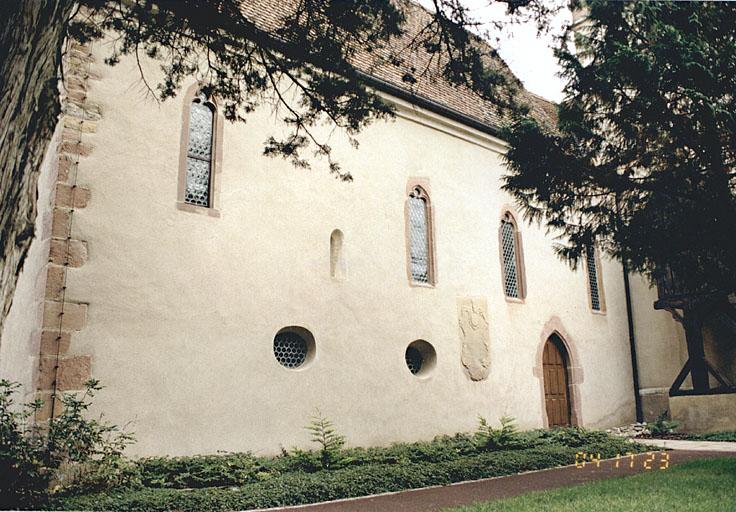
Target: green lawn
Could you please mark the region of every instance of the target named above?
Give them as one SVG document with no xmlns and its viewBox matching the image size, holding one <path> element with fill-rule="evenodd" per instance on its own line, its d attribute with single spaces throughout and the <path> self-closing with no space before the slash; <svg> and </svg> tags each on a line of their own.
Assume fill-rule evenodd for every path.
<svg viewBox="0 0 736 512">
<path fill-rule="evenodd" d="M 593 512 L 682 512 L 687 511 L 736 512 L 736 458 L 720 458 L 686 463 L 674 466 L 667 470 L 611 479 L 573 487 L 541 492 L 536 492 L 510 499 L 483 503 L 467 507 L 446 510 L 456 512 L 568 512 L 576 511 Z"/>
</svg>

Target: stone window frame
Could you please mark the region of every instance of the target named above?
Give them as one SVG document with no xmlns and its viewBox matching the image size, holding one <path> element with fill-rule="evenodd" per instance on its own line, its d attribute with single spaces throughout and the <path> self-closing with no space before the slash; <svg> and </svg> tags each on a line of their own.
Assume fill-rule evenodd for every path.
<svg viewBox="0 0 736 512">
<path fill-rule="evenodd" d="M 222 154 L 224 119 L 216 97 L 208 97 L 206 102 L 213 110 L 212 156 L 210 170 L 209 193 L 209 205 L 205 207 L 191 204 L 185 201 L 187 171 L 187 155 L 189 144 L 189 130 L 191 106 L 194 101 L 200 94 L 201 84 L 197 83 L 191 85 L 183 96 L 182 117 L 179 156 L 179 163 L 176 208 L 182 211 L 216 217 L 220 217 L 219 200 L 220 175 L 222 168 Z"/>
<path fill-rule="evenodd" d="M 517 220 L 517 216 L 513 209 L 508 206 L 504 206 L 499 217 L 498 226 L 498 251 L 500 267 L 501 287 L 505 300 L 510 303 L 516 303 L 521 304 L 525 303 L 527 292 L 527 287 L 522 236 Z M 511 223 L 514 229 L 515 256 L 517 272 L 517 287 L 519 291 L 519 297 L 510 297 L 506 294 L 505 279 L 506 278 L 504 261 L 502 225 L 504 221 Z"/>
<path fill-rule="evenodd" d="M 593 257 L 596 268 L 596 278 L 598 290 L 599 302 L 600 309 L 597 310 L 593 308 L 589 274 L 588 271 L 588 258 L 586 253 L 584 264 L 584 274 L 586 285 L 588 307 L 592 314 L 606 315 L 606 305 L 605 294 L 603 284 L 601 259 L 600 256 L 600 252 L 597 246 L 593 244 Z"/>
<path fill-rule="evenodd" d="M 434 229 L 434 211 L 428 178 L 417 177 L 413 177 L 408 179 L 405 192 L 404 209 L 405 242 L 406 252 L 406 265 L 407 279 L 410 287 L 427 288 L 432 288 L 436 287 L 437 281 L 435 240 Z M 425 200 L 427 219 L 428 261 L 428 278 L 427 282 L 415 281 L 412 276 L 411 263 L 410 231 L 409 216 L 409 196 L 417 189 L 421 190 L 421 196 Z"/>
</svg>

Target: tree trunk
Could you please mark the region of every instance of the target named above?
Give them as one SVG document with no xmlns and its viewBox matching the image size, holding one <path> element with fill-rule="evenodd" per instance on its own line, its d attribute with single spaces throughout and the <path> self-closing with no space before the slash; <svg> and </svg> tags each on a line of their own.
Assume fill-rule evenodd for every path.
<svg viewBox="0 0 736 512">
<path fill-rule="evenodd" d="M 11 305 L 17 279 L 34 235 L 34 225 L 36 214 L 37 189 L 36 184 L 40 165 L 59 117 L 60 107 L 58 84 L 62 45 L 64 41 L 67 22 L 74 6 L 73 0 L 7 0 L 0 3 L 0 17 L 3 21 L 0 30 L 0 307 L 0 332 Z"/>
</svg>

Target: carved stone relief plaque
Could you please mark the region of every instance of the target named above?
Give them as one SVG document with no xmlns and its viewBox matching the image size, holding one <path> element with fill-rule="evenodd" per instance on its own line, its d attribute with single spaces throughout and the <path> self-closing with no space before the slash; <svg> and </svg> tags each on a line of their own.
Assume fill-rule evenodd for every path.
<svg viewBox="0 0 736 512">
<path fill-rule="evenodd" d="M 490 339 L 487 306 L 485 298 L 458 298 L 458 313 L 461 347 L 461 361 L 469 378 L 474 381 L 484 380 L 488 377 L 490 369 Z"/>
</svg>

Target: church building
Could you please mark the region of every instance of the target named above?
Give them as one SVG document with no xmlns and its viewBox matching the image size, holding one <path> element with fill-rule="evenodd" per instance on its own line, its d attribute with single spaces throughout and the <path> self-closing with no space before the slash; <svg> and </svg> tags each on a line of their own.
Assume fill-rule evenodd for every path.
<svg viewBox="0 0 736 512">
<path fill-rule="evenodd" d="M 356 136 L 361 145 L 355 150 L 338 130 L 330 141 L 334 155 L 355 179 L 341 182 L 317 165 L 313 170 L 298 169 L 286 160 L 262 155 L 265 138 L 284 129 L 270 107 L 259 108 L 243 123 L 228 123 L 216 98 L 204 97 L 193 78 L 176 98 L 157 103 L 142 91 L 137 61 L 129 56 L 113 67 L 103 62 L 110 49 L 103 42 L 68 47 L 64 80 L 64 111 L 40 173 L 36 235 L 1 335 L 0 375 L 23 383 L 25 396 L 44 399 L 40 421 L 59 412 L 51 393 L 79 390 L 92 377 L 105 387 L 94 399 L 93 412 L 134 432 L 137 442 L 128 449 L 134 455 L 184 455 L 247 450 L 263 455 L 278 453 L 281 447 L 310 446 L 304 427 L 317 409 L 354 445 L 382 445 L 474 430 L 480 415 L 492 422 L 505 415 L 515 418 L 521 429 L 567 425 L 604 428 L 635 422 L 638 396 L 646 418 L 688 410 L 667 393 L 688 356 L 683 330 L 668 312 L 653 309 L 658 293 L 642 276 L 631 274 L 627 288 L 621 264 L 591 248 L 585 262 L 574 271 L 553 253 L 554 234 L 526 221 L 510 196 L 501 190 L 506 144 L 498 136 L 500 123 L 493 106 L 435 77 L 410 87 L 390 72 L 374 71 L 372 85 L 397 112 L 393 119 L 374 122 Z M 524 91 L 536 117 L 554 122 L 555 105 Z M 726 374 L 736 372 L 734 352 L 705 343 Z M 147 75 L 159 76 L 158 63 L 144 58 L 140 64 Z M 721 395 L 718 407 L 730 407 L 736 395 Z"/>
</svg>

